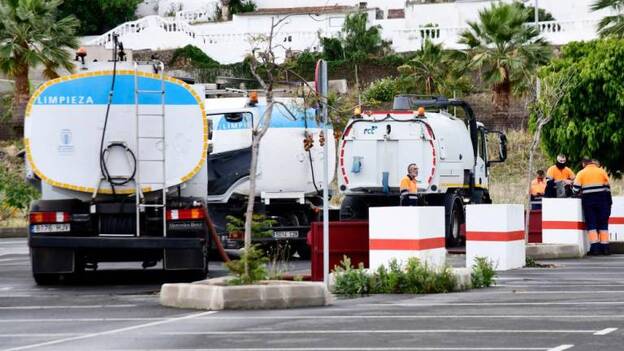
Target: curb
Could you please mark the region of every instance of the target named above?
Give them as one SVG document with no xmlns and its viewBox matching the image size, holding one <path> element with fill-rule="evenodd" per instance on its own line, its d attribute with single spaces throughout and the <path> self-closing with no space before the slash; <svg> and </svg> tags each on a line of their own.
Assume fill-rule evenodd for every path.
<svg viewBox="0 0 624 351">
<path fill-rule="evenodd" d="M 7 228 L 0 228 L 0 238 L 26 238 L 28 235 L 28 229 L 25 227 L 9 227 Z"/>
<path fill-rule="evenodd" d="M 578 245 L 570 244 L 550 244 L 537 243 L 533 244 L 527 244 L 526 249 L 526 256 L 531 257 L 535 259 L 557 259 L 574 258 L 578 258 L 582 257 L 579 253 Z"/>
<path fill-rule="evenodd" d="M 332 303 L 333 297 L 322 283 L 314 282 L 268 281 L 262 281 L 252 285 L 246 285 L 230 286 L 226 285 L 227 278 L 216 278 L 190 283 L 184 283 L 164 284 L 161 289 L 160 296 L 161 305 L 171 307 L 211 310 L 240 309 L 248 310 L 253 309 L 277 309 L 324 306 Z"/>
</svg>

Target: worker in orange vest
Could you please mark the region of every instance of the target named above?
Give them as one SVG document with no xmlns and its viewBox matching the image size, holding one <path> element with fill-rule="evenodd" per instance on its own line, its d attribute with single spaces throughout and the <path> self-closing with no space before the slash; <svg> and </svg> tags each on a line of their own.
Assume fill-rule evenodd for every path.
<svg viewBox="0 0 624 351">
<path fill-rule="evenodd" d="M 545 172 L 542 170 L 538 170 L 536 178 L 532 180 L 530 189 L 531 195 L 531 210 L 541 210 L 541 201 L 545 193 L 546 185 L 545 176 Z"/>
<path fill-rule="evenodd" d="M 413 206 L 417 205 L 418 200 L 417 193 L 417 184 L 418 168 L 416 164 L 413 163 L 408 165 L 407 175 L 402 178 L 400 184 L 400 202 L 401 206 Z"/>
<path fill-rule="evenodd" d="M 584 158 L 582 162 L 584 168 L 577 175 L 574 182 L 573 191 L 581 196 L 586 228 L 588 232 L 589 241 L 591 245 L 588 254 L 593 256 L 602 254 L 606 255 L 610 255 L 609 244 L 608 222 L 610 214 L 612 202 L 608 175 L 605 170 L 599 167 L 589 158 Z"/>
<path fill-rule="evenodd" d="M 572 195 L 571 186 L 575 177 L 574 173 L 567 165 L 567 159 L 565 155 L 559 154 L 556 159 L 556 163 L 547 169 L 546 175 L 548 183 L 547 184 L 546 197 L 568 197 Z"/>
</svg>

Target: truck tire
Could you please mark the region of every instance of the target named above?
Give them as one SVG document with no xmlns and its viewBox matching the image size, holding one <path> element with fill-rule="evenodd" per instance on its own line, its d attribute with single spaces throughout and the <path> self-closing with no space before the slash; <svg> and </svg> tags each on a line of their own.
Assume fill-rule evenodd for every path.
<svg viewBox="0 0 624 351">
<path fill-rule="evenodd" d="M 51 285 L 59 283 L 60 275 L 61 274 L 43 273 L 33 273 L 33 277 L 37 285 L 45 286 L 46 285 Z"/>
<path fill-rule="evenodd" d="M 461 246 L 463 239 L 461 235 L 461 227 L 465 222 L 465 215 L 462 197 L 453 191 L 445 195 L 444 203 L 445 211 L 446 247 L 454 247 Z"/>
<path fill-rule="evenodd" d="M 367 210 L 368 208 L 367 204 L 362 197 L 355 196 L 351 196 L 347 195 L 343 200 L 341 204 L 340 211 L 340 220 L 351 220 L 366 219 L 368 218 L 368 214 Z"/>
</svg>

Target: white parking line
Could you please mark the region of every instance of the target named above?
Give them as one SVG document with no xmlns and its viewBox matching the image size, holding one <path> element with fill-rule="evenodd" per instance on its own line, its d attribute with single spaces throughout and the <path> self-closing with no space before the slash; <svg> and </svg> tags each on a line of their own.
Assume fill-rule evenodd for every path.
<svg viewBox="0 0 624 351">
<path fill-rule="evenodd" d="M 413 329 L 391 330 L 363 330 L 359 329 L 357 330 L 262 330 L 217 331 L 188 331 L 160 332 L 156 335 L 176 336 L 187 335 L 281 335 L 314 334 L 324 334 L 328 335 L 333 334 L 444 334 L 448 333 L 465 334 L 573 334 L 591 334 L 597 332 L 594 330 L 545 330 L 541 329 L 531 330 L 494 329 L 490 330 L 482 329 Z"/>
<path fill-rule="evenodd" d="M 267 350 L 276 351 L 361 351 L 443 351 L 477 351 L 481 350 L 488 351 L 515 351 L 526 350 L 531 351 L 535 350 L 546 351 L 557 351 L 560 349 L 537 347 L 524 347 L 520 348 L 514 347 L 316 347 L 312 348 L 308 347 L 292 348 L 280 348 L 273 347 L 269 348 L 209 348 L 193 349 L 193 351 L 269 351 Z M 155 349 L 151 348 L 150 351 L 178 351 L 181 349 Z M 145 351 L 148 349 L 126 349 L 129 351 Z"/>
<path fill-rule="evenodd" d="M 560 290 L 556 291 L 550 290 L 544 291 L 536 290 L 531 291 L 515 291 L 514 294 L 585 294 L 589 293 L 594 294 L 624 293 L 624 290 L 596 290 L 572 291 L 564 290 L 566 291 Z"/>
<path fill-rule="evenodd" d="M 19 333 L 17 334 L 0 334 L 0 338 L 17 338 L 17 337 L 21 338 L 32 337 L 36 338 L 59 337 L 68 337 L 73 336 L 86 335 L 83 333 Z"/>
<path fill-rule="evenodd" d="M 497 284 L 496 287 L 523 288 L 534 287 L 538 288 L 549 287 L 555 288 L 555 287 L 559 288 L 564 287 L 586 287 L 590 288 L 599 287 L 624 287 L 624 284 L 590 284 L 592 283 L 584 284 L 549 284 L 534 283 L 530 284 Z"/>
<path fill-rule="evenodd" d="M 358 306 L 392 307 L 445 307 L 468 306 L 482 307 L 487 306 L 539 306 L 560 305 L 564 306 L 597 305 L 624 305 L 624 301 L 586 301 L 582 302 L 502 302 L 498 303 L 494 302 L 483 302 L 461 303 L 457 302 L 441 303 L 378 303 L 362 304 Z"/>
<path fill-rule="evenodd" d="M 215 311 L 207 311 L 209 312 L 204 312 L 181 316 L 182 317 L 171 318 L 164 320 L 122 328 L 110 330 L 102 332 L 94 333 L 59 339 L 51 341 L 12 348 L 3 351 L 14 351 L 23 350 L 59 344 L 61 343 L 78 340 L 95 337 L 120 333 L 133 330 L 154 326 L 173 322 L 195 318 L 216 313 Z"/>
<path fill-rule="evenodd" d="M 570 349 L 575 346 L 572 344 L 564 344 L 548 350 L 549 351 L 562 351 Z"/>
<path fill-rule="evenodd" d="M 0 310 L 35 310 L 39 309 L 43 310 L 54 309 L 85 309 L 108 308 L 128 308 L 135 307 L 138 305 L 130 304 L 119 304 L 117 305 L 76 305 L 54 306 L 0 306 Z"/>
<path fill-rule="evenodd" d="M 354 315 L 350 316 L 344 315 L 333 315 L 325 316 L 321 315 L 283 316 L 220 316 L 200 317 L 194 319 L 196 320 L 324 320 L 406 320 L 457 319 L 563 319 L 600 319 L 617 320 L 624 319 L 624 314 L 608 315 L 603 314 L 597 315 L 493 315 L 490 314 L 486 315 Z M 87 322 L 113 322 L 136 321 L 154 321 L 165 320 L 168 318 L 146 317 L 122 317 L 120 318 L 46 318 L 0 319 L 0 324 L 5 323 L 64 323 Z"/>
<path fill-rule="evenodd" d="M 600 336 L 609 334 L 617 330 L 619 328 L 606 328 L 604 329 L 596 332 L 592 335 L 598 335 Z"/>
<path fill-rule="evenodd" d="M 152 318 L 148 317 L 142 318 L 138 317 L 134 318 L 130 317 L 131 318 L 69 318 L 65 319 L 61 318 L 49 318 L 37 319 L 33 318 L 19 319 L 1 319 L 0 323 L 58 323 L 89 322 L 112 322 L 135 321 L 155 321 L 164 320 L 167 318 Z"/>
</svg>

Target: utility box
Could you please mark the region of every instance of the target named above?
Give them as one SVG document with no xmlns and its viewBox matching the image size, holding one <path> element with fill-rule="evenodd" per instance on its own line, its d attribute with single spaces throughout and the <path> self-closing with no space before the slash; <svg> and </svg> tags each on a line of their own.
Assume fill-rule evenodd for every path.
<svg viewBox="0 0 624 351">
<path fill-rule="evenodd" d="M 445 236 L 445 209 L 441 206 L 433 206 L 429 207 L 374 207 L 369 209 L 369 235 L 370 269 L 375 270 L 382 265 L 387 266 L 394 258 L 401 264 L 405 264 L 409 258 L 415 257 L 435 268 L 443 267 L 446 261 Z"/>
<path fill-rule="evenodd" d="M 546 244 L 573 244 L 578 246 L 579 250 L 579 258 L 585 255 L 589 246 L 585 228 L 582 208 L 580 199 L 572 198 L 544 198 L 542 201 L 542 242 Z"/>
<path fill-rule="evenodd" d="M 526 250 L 524 228 L 524 209 L 522 205 L 495 204 L 497 205 L 467 205 L 466 210 L 466 267 L 472 267 L 478 257 L 483 257 L 493 262 L 495 269 L 500 271 L 521 268 L 525 265 Z"/>
</svg>

